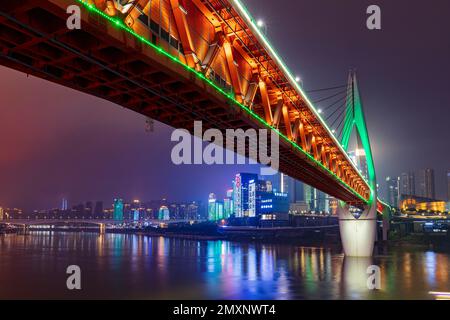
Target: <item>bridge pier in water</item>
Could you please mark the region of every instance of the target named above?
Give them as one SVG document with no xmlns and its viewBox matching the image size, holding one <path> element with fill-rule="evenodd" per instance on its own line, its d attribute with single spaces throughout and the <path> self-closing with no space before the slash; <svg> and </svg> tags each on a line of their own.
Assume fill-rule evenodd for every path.
<svg viewBox="0 0 450 320">
<path fill-rule="evenodd" d="M 359 218 L 356 218 L 350 211 L 349 205 L 341 202 L 338 207 L 339 226 L 340 230 L 341 240 L 345 255 L 351 257 L 369 257 L 373 255 L 373 252 L 376 235 L 376 222 L 377 210 L 376 203 L 366 207 L 364 211 Z"/>
</svg>

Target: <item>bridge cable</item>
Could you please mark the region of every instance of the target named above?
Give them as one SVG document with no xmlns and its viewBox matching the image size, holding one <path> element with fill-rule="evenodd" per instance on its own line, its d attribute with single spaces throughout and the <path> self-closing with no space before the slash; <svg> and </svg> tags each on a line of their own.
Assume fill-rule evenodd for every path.
<svg viewBox="0 0 450 320">
<path fill-rule="evenodd" d="M 342 97 L 338 99 L 328 106 L 323 109 L 324 111 L 328 111 L 327 110 L 332 108 L 334 106 L 338 105 L 340 101 L 341 102 L 347 97 L 345 96 Z"/>
<path fill-rule="evenodd" d="M 339 131 L 339 129 L 341 126 L 345 118 L 345 111 L 349 110 L 348 109 L 347 106 L 347 102 L 346 100 L 342 106 L 343 107 L 341 111 L 337 117 L 334 120 L 331 124 L 330 126 L 332 129 L 338 120 L 339 119 L 341 119 L 338 125 L 335 129 L 336 132 L 339 132 L 338 138 L 341 134 Z M 339 110 L 338 108 L 337 110 Z"/>
<path fill-rule="evenodd" d="M 336 126 L 337 137 L 339 140 L 339 141 L 341 140 L 344 126 L 341 127 L 341 125 L 344 123 L 345 115 L 341 120 L 337 127 Z"/>
<path fill-rule="evenodd" d="M 318 103 L 331 99 L 340 95 L 343 94 L 347 93 L 347 90 L 343 90 L 345 91 L 342 91 L 327 97 L 314 101 L 313 102 L 314 104 Z"/>
<path fill-rule="evenodd" d="M 338 130 L 342 123 L 344 123 L 340 130 L 339 135 L 338 134 L 339 139 L 342 139 L 343 132 L 346 127 L 348 124 L 347 119 L 351 119 L 355 116 L 353 114 L 353 110 L 352 108 L 348 108 L 348 105 L 345 109 L 345 110 L 349 110 L 351 113 L 351 117 L 346 117 L 344 114 L 344 116 L 341 120 L 340 124 L 339 124 L 337 128 Z M 353 95 L 351 95 L 351 99 L 349 100 L 353 101 Z M 343 121 L 346 120 L 345 122 Z"/>
<path fill-rule="evenodd" d="M 325 91 L 328 91 L 336 89 L 344 88 L 348 85 L 347 84 L 343 84 L 345 85 L 337 86 L 333 87 L 325 88 L 310 90 L 306 91 L 306 93 L 313 93 Z"/>
<path fill-rule="evenodd" d="M 331 124 L 330 127 L 330 128 L 334 128 L 332 127 L 336 124 L 337 120 L 342 118 L 342 119 L 345 117 L 342 117 L 345 111 L 345 108 L 343 108 L 338 115 Z M 337 128 L 336 126 L 336 130 L 339 126 L 339 124 Z"/>
<path fill-rule="evenodd" d="M 325 121 L 327 121 L 331 119 L 339 110 L 343 110 L 340 108 L 343 108 L 345 106 L 345 102 L 343 103 L 341 103 L 339 107 L 334 111 L 332 113 L 325 117 Z"/>
</svg>

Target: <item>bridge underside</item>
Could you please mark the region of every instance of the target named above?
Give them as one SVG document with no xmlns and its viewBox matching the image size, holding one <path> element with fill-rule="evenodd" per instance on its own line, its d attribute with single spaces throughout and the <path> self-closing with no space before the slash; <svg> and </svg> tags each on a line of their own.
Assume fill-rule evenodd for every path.
<svg viewBox="0 0 450 320">
<path fill-rule="evenodd" d="M 101 17 L 83 12 L 82 30 L 67 30 L 66 21 L 67 15 L 63 7 L 48 1 L 25 0 L 1 3 L 0 30 L 0 64 L 109 101 L 174 127 L 188 129 L 192 134 L 194 121 L 203 121 L 203 128 L 232 129 L 260 129 L 265 127 L 255 116 L 241 108 L 197 76 L 167 56 L 127 35 L 124 31 L 107 24 Z M 280 171 L 348 203 L 359 205 L 364 203 L 354 192 L 303 152 L 282 139 L 280 139 Z M 40 112 L 37 108 L 29 112 Z"/>
</svg>

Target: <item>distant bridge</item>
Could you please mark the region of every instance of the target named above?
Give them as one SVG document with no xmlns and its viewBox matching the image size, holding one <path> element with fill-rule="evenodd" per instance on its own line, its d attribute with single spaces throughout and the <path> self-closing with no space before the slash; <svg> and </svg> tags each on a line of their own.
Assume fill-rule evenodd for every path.
<svg viewBox="0 0 450 320">
<path fill-rule="evenodd" d="M 158 219 L 144 221 L 126 220 L 101 219 L 75 219 L 71 218 L 69 219 L 13 219 L 0 221 L 0 224 L 21 225 L 42 225 L 65 224 L 97 224 L 115 225 L 139 223 L 158 224 L 164 223 L 165 224 L 187 223 L 193 220 L 156 220 Z"/>
<path fill-rule="evenodd" d="M 59 226 L 64 225 L 68 226 L 83 225 L 91 225 L 98 226 L 101 233 L 105 232 L 107 226 L 113 226 L 137 224 L 142 224 L 146 223 L 149 225 L 159 225 L 163 224 L 166 225 L 182 223 L 188 223 L 193 220 L 150 220 L 146 221 L 124 220 L 121 221 L 109 219 L 105 220 L 99 219 L 11 219 L 9 220 L 4 220 L 0 221 L 0 224 L 4 224 L 26 228 L 33 226 L 45 226 L 49 225 L 54 226 Z"/>
</svg>

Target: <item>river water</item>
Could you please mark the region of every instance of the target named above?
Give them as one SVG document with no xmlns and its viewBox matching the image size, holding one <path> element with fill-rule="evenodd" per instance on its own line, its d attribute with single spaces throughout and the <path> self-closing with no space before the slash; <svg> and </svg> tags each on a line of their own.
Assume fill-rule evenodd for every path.
<svg viewBox="0 0 450 320">
<path fill-rule="evenodd" d="M 20 235 L 0 235 L 0 299 L 13 298 L 106 299 L 110 298 L 119 299 L 433 299 L 432 291 L 450 291 L 450 254 L 423 249 L 390 249 L 370 259 L 344 258 L 343 254 L 330 249 L 317 247 L 303 247 L 298 245 L 268 244 L 219 241 L 199 241 L 138 235 L 48 232 L 41 231 Z M 78 265 L 81 269 L 81 290 L 68 290 L 66 286 L 67 277 L 66 270 L 69 265 Z M 367 286 L 367 268 L 370 264 L 380 267 L 380 290 L 369 290 Z"/>
</svg>

